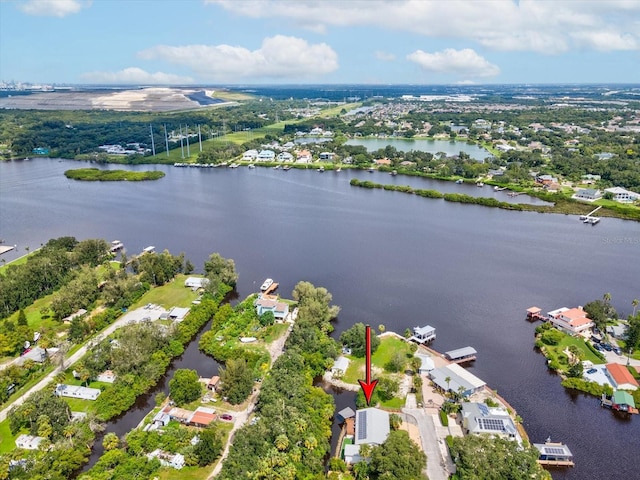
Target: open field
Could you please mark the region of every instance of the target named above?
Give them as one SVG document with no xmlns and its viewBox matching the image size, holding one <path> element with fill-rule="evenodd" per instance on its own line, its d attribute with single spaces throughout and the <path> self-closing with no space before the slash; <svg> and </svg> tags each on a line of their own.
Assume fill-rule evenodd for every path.
<svg viewBox="0 0 640 480">
<path fill-rule="evenodd" d="M 385 365 L 391 360 L 395 352 L 401 352 L 407 355 L 411 355 L 410 345 L 406 342 L 397 338 L 396 337 L 382 337 L 380 345 L 376 351 L 372 355 L 372 377 L 377 378 L 373 372 L 383 370 Z M 348 357 L 352 360 L 342 380 L 347 383 L 358 384 L 359 379 L 365 380 L 365 359 L 352 356 Z"/>
<path fill-rule="evenodd" d="M 183 285 L 188 275 L 180 274 L 172 281 L 160 287 L 153 288 L 142 296 L 140 300 L 131 306 L 128 310 L 134 310 L 149 303 L 160 305 L 167 309 L 176 306 L 183 307 L 187 307 L 191 306 L 191 302 L 197 298 L 198 293 Z"/>
</svg>

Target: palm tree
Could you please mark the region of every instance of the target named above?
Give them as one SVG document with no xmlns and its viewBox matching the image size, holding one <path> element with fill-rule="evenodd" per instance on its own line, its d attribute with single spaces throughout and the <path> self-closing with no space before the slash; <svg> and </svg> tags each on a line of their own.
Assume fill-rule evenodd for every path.
<svg viewBox="0 0 640 480">
<path fill-rule="evenodd" d="M 633 309 L 633 313 L 632 316 L 635 317 L 637 307 L 640 302 L 638 299 L 634 299 L 632 302 Z"/>
<path fill-rule="evenodd" d="M 450 389 L 450 385 L 451 377 L 447 376 L 445 379 L 445 381 L 447 384 L 447 393 Z"/>
<path fill-rule="evenodd" d="M 603 298 L 603 300 L 606 306 L 607 305 L 610 303 L 611 299 L 611 294 L 607 292 L 608 293 L 604 293 Z"/>
</svg>

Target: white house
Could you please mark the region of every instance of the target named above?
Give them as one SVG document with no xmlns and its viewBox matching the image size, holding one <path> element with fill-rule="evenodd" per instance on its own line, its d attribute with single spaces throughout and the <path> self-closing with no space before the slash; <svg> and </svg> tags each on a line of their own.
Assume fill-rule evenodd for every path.
<svg viewBox="0 0 640 480">
<path fill-rule="evenodd" d="M 569 309 L 564 307 L 548 312 L 549 321 L 557 328 L 571 334 L 580 334 L 589 330 L 596 325 L 587 317 L 587 313 L 581 307 Z"/>
<path fill-rule="evenodd" d="M 242 157 L 242 161 L 243 160 L 251 161 L 256 159 L 258 155 L 258 151 L 253 149 L 251 150 L 245 151 Z"/>
<path fill-rule="evenodd" d="M 63 384 L 58 384 L 55 391 L 55 394 L 60 397 L 65 397 L 82 399 L 87 400 L 96 400 L 99 395 L 101 394 L 101 390 L 94 388 L 90 388 L 86 387 Z"/>
<path fill-rule="evenodd" d="M 185 281 L 184 286 L 190 288 L 195 289 L 204 288 L 209 282 L 210 281 L 206 278 L 194 277 L 188 277 Z"/>
<path fill-rule="evenodd" d="M 278 154 L 276 158 L 277 158 L 278 161 L 285 162 L 292 162 L 293 160 L 293 155 L 290 153 L 285 151 Z"/>
<path fill-rule="evenodd" d="M 611 188 L 605 189 L 605 192 L 611 193 L 613 196 L 613 200 L 622 203 L 632 203 L 640 199 L 640 194 L 632 191 L 627 190 L 621 187 L 613 187 Z"/>
<path fill-rule="evenodd" d="M 521 438 L 512 419 L 506 410 L 502 408 L 490 407 L 482 403 L 470 402 L 463 402 L 461 411 L 462 423 L 463 428 L 470 434 L 484 434 L 495 435 L 504 438 L 513 439 L 521 442 Z"/>
<path fill-rule="evenodd" d="M 415 354 L 414 356 L 420 360 L 421 364 L 419 368 L 419 374 L 427 374 L 431 371 L 435 369 L 435 364 L 433 360 L 429 355 L 423 354 Z"/>
<path fill-rule="evenodd" d="M 468 396 L 484 388 L 486 383 L 457 364 L 453 363 L 430 371 L 429 375 L 434 385 L 443 391 L 448 391 L 461 394 L 463 396 Z"/>
<path fill-rule="evenodd" d="M 281 302 L 268 298 L 259 298 L 255 303 L 257 313 L 259 316 L 268 311 L 273 312 L 275 319 L 280 320 L 284 320 L 289 312 L 289 306 L 286 302 Z"/>
<path fill-rule="evenodd" d="M 29 450 L 34 450 L 38 449 L 41 442 L 45 440 L 44 437 L 22 434 L 17 437 L 15 441 L 16 447 Z"/>
<path fill-rule="evenodd" d="M 597 189 L 579 189 L 573 196 L 574 199 L 582 200 L 591 202 L 600 199 L 602 196 L 602 192 Z"/>
<path fill-rule="evenodd" d="M 107 370 L 97 375 L 96 380 L 97 381 L 107 383 L 114 383 L 117 377 L 117 375 L 111 370 Z"/>
<path fill-rule="evenodd" d="M 390 432 L 389 413 L 385 411 L 375 408 L 368 408 L 356 411 L 355 424 L 355 436 L 353 445 L 345 445 L 344 454 L 344 459 L 346 463 L 351 464 L 357 463 L 363 459 L 360 454 L 360 445 L 367 445 L 377 446 L 385 442 Z"/>
<path fill-rule="evenodd" d="M 275 152 L 272 150 L 262 150 L 258 155 L 256 159 L 257 159 L 257 161 L 265 162 L 269 162 L 274 160 L 275 158 Z"/>
<path fill-rule="evenodd" d="M 173 454 L 157 449 L 146 455 L 148 459 L 157 458 L 162 465 L 171 467 L 177 469 L 183 468 L 185 464 L 185 460 L 183 454 Z"/>
</svg>

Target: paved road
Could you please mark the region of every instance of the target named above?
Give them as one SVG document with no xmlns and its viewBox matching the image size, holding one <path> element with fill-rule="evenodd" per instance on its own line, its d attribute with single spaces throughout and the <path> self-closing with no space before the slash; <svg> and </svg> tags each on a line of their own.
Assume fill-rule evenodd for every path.
<svg viewBox="0 0 640 480">
<path fill-rule="evenodd" d="M 417 426 L 419 430 L 422 443 L 423 450 L 427 457 L 427 475 L 430 480 L 447 480 L 449 476 L 446 465 L 441 452 L 440 443 L 444 442 L 444 438 L 439 438 L 437 434 L 435 425 L 431 416 L 426 414 L 423 409 L 415 409 L 403 408 L 402 410 L 409 422 Z"/>
<path fill-rule="evenodd" d="M 64 369 L 68 368 L 82 358 L 88 350 L 119 328 L 129 323 L 139 321 L 148 316 L 151 320 L 157 320 L 164 311 L 161 307 L 148 309 L 143 307 L 133 311 L 129 312 L 104 329 L 94 337 L 86 342 L 80 349 L 64 360 Z M 4 421 L 12 407 L 22 405 L 30 395 L 47 387 L 62 369 L 58 367 L 50 373 L 34 386 L 1 411 L 0 412 L 0 422 Z"/>
</svg>

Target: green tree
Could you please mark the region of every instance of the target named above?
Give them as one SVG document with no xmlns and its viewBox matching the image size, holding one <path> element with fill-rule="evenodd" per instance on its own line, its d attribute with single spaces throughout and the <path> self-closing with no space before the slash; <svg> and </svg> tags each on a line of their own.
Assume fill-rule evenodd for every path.
<svg viewBox="0 0 640 480">
<path fill-rule="evenodd" d="M 103 441 L 102 444 L 105 450 L 108 451 L 113 450 L 119 447 L 120 442 L 118 437 L 117 434 L 113 433 L 114 432 L 109 432 L 103 437 Z"/>
<path fill-rule="evenodd" d="M 392 430 L 384 443 L 373 448 L 371 454 L 371 460 L 369 466 L 371 479 L 420 480 L 426 479 L 422 472 L 426 467 L 427 457 L 414 442 L 409 437 L 407 432 L 402 430 Z"/>
<path fill-rule="evenodd" d="M 27 326 L 27 318 L 25 313 L 23 309 L 20 309 L 19 312 L 17 320 L 17 325 L 20 326 Z"/>
<path fill-rule="evenodd" d="M 351 349 L 354 356 L 361 357 L 365 356 L 366 342 L 366 329 L 364 323 L 357 323 L 340 334 L 340 342 Z M 371 349 L 372 354 L 375 352 L 380 344 L 380 338 L 372 331 L 370 331 Z"/>
<path fill-rule="evenodd" d="M 235 267 L 235 262 L 231 259 L 226 259 L 218 253 L 212 253 L 204 265 L 205 276 L 213 283 L 221 282 L 232 287 L 235 287 L 238 277 Z"/>
<path fill-rule="evenodd" d="M 192 402 L 200 397 L 202 390 L 202 386 L 199 380 L 198 374 L 195 370 L 183 369 L 178 369 L 174 374 L 173 378 L 169 383 L 169 390 L 171 399 L 179 406 Z"/>
<path fill-rule="evenodd" d="M 245 359 L 230 359 L 223 368 L 220 369 L 220 393 L 232 404 L 238 404 L 243 402 L 250 394 L 252 390 L 254 381 L 253 378 L 253 373 L 247 365 Z"/>
<path fill-rule="evenodd" d="M 491 479 L 536 480 L 549 479 L 550 475 L 541 468 L 537 461 L 539 454 L 538 450 L 531 445 L 521 446 L 512 440 L 481 435 L 469 435 L 467 436 L 453 438 L 451 449 L 453 459 L 456 465 L 458 479 L 463 480 Z"/>
<path fill-rule="evenodd" d="M 390 360 L 384 365 L 385 370 L 392 372 L 399 372 L 403 370 L 405 365 L 407 361 L 406 355 L 399 351 L 395 351 L 392 356 Z"/>
<path fill-rule="evenodd" d="M 194 453 L 198 460 L 198 465 L 201 467 L 211 464 L 221 453 L 223 446 L 223 437 L 220 431 L 212 427 L 208 427 L 199 432 L 199 442 L 194 447 Z"/>
<path fill-rule="evenodd" d="M 263 326 L 267 326 L 272 325 L 275 321 L 275 317 L 273 312 L 269 310 L 270 311 L 265 311 L 259 318 L 260 324 Z"/>
</svg>

